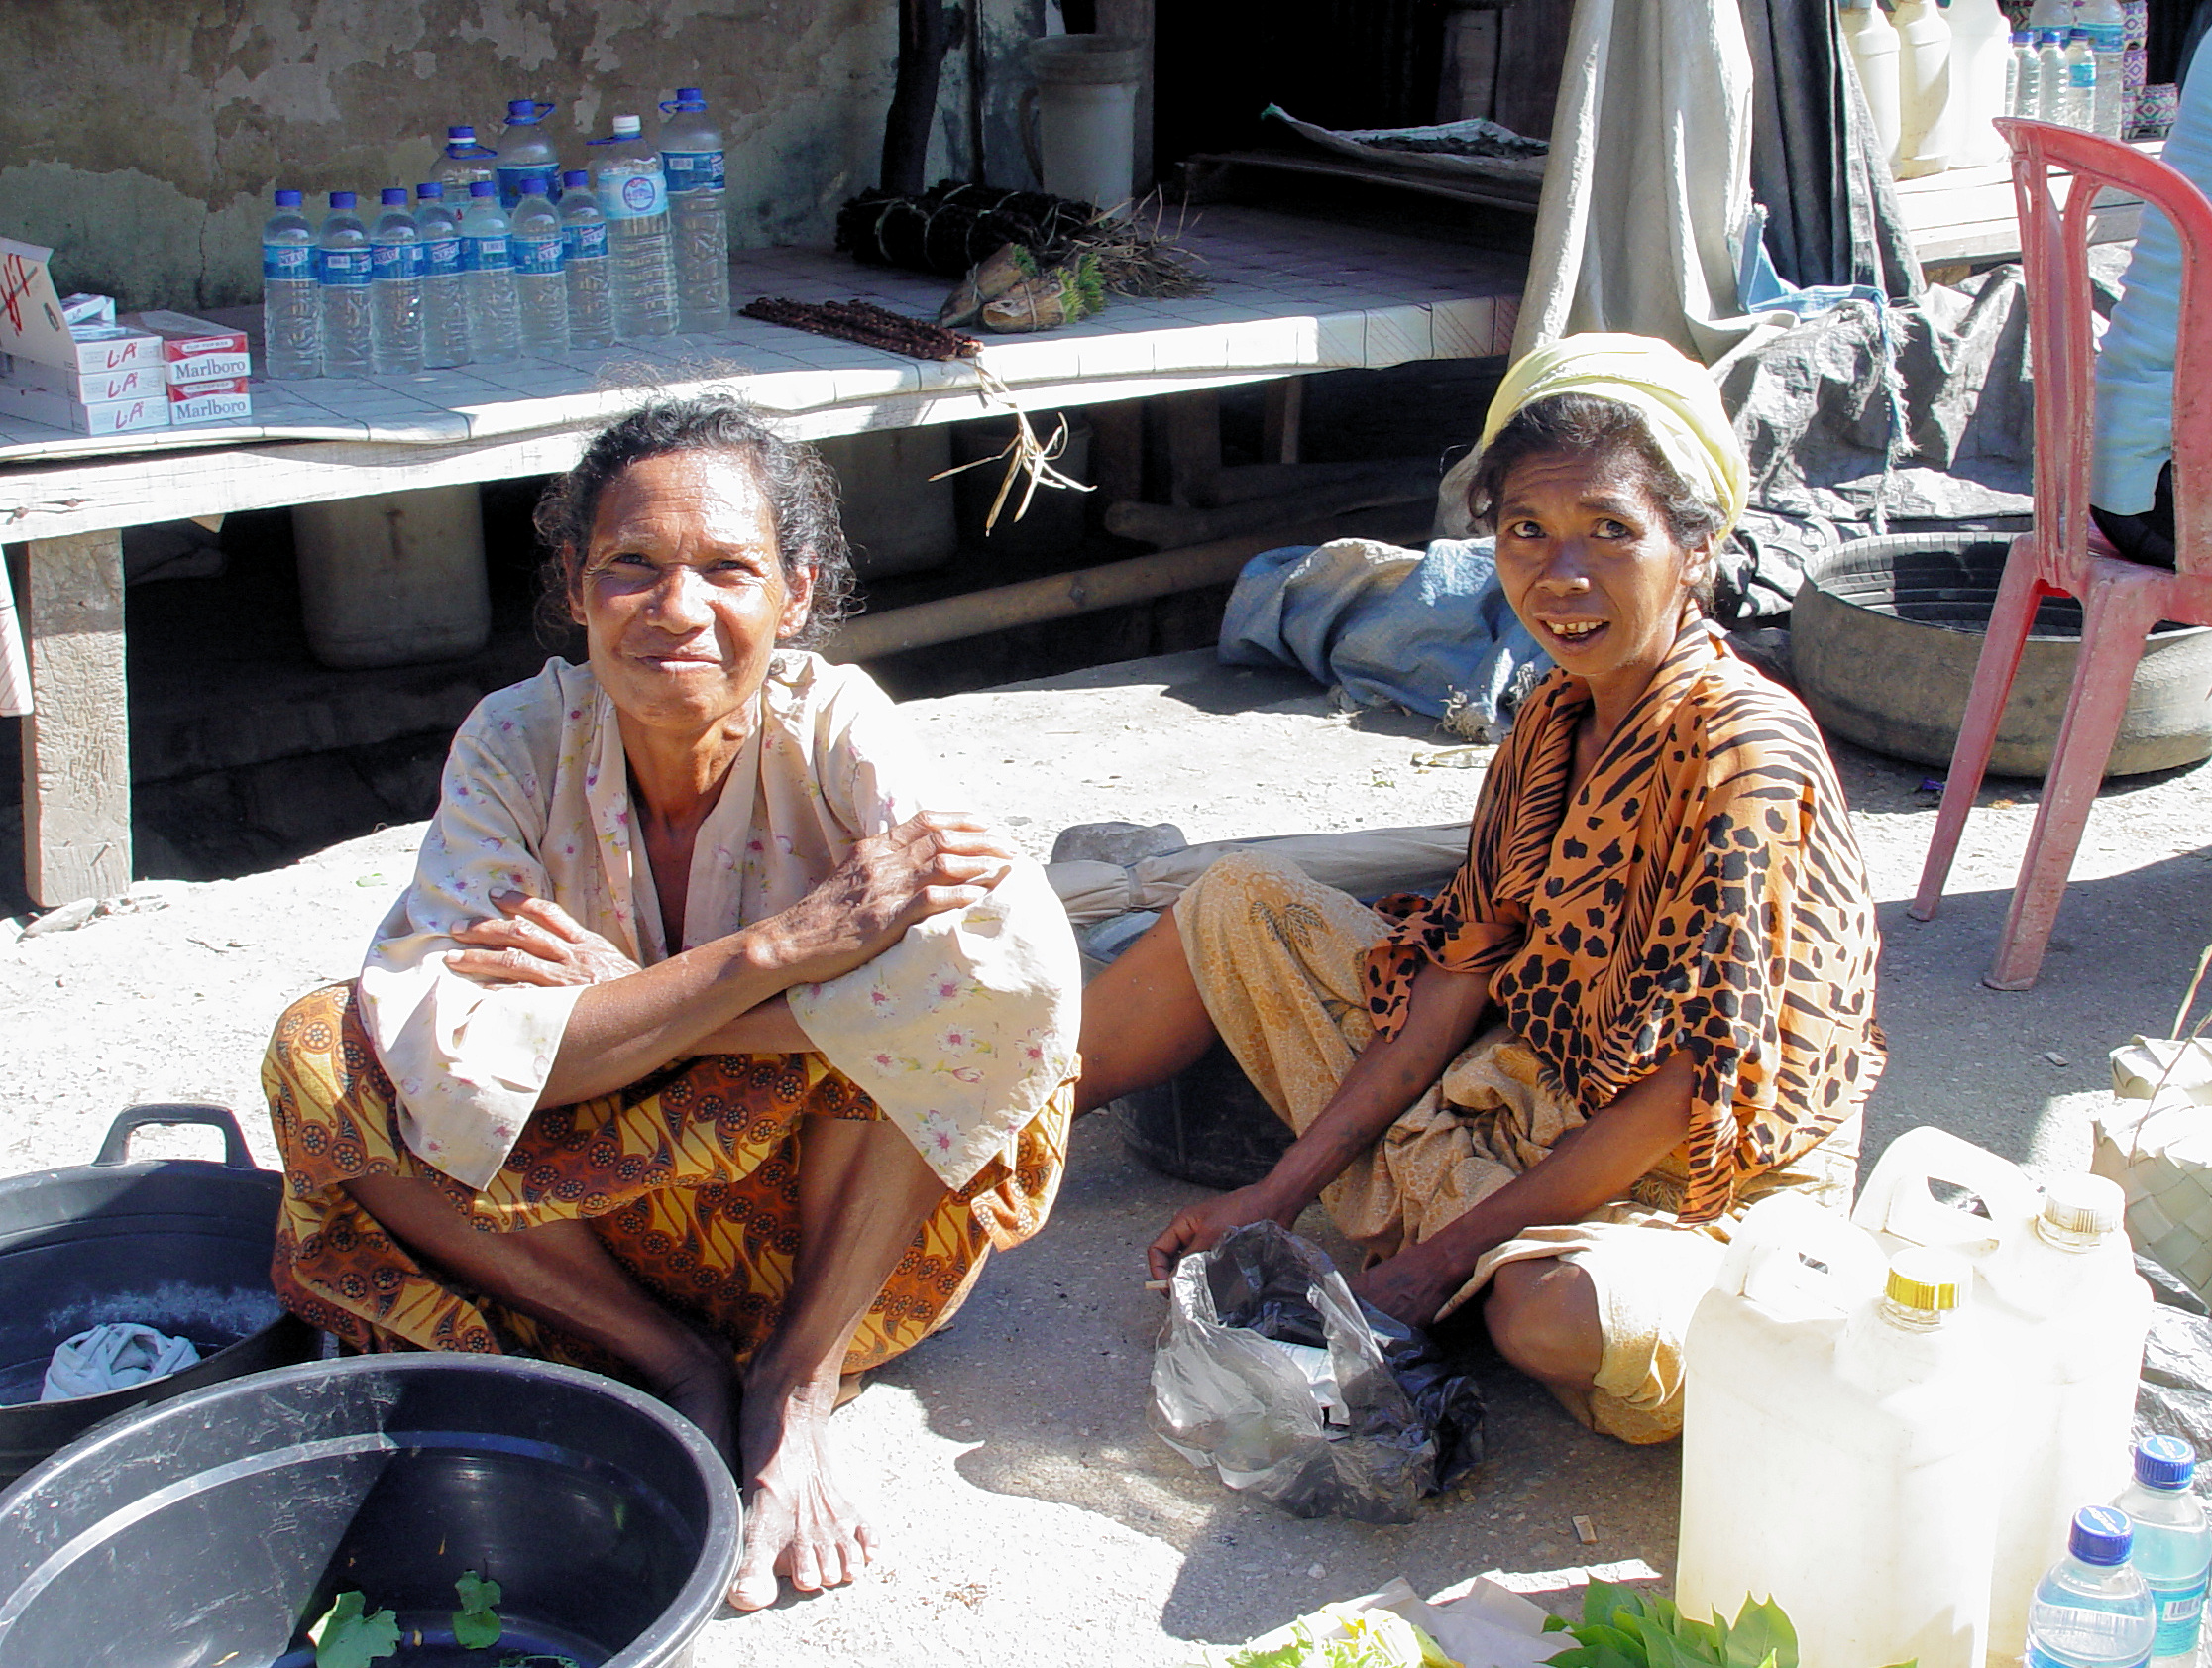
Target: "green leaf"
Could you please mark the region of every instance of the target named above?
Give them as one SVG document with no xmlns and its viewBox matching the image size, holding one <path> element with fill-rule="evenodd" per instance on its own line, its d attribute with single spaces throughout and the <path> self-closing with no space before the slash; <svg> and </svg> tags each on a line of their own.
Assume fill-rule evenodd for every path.
<svg viewBox="0 0 2212 1668">
<path fill-rule="evenodd" d="M 1918 1668 L 1918 1664 L 1917 1657 L 1898 1664 L 1887 1665 L 1887 1668 Z"/>
<path fill-rule="evenodd" d="M 393 1612 L 388 1609 L 365 1614 L 365 1596 L 357 1590 L 337 1595 L 330 1609 L 308 1631 L 316 1647 L 316 1668 L 367 1668 L 373 1661 L 396 1654 L 400 1632 Z"/>
<path fill-rule="evenodd" d="M 1634 1589 L 1594 1580 L 1589 1583 L 1584 1599 L 1584 1619 L 1586 1623 L 1618 1625 L 1615 1612 L 1624 1611 L 1635 1617 L 1646 1613 L 1641 1596 Z"/>
<path fill-rule="evenodd" d="M 1229 1668 L 1302 1668 L 1309 1660 L 1314 1640 L 1310 1629 L 1301 1621 L 1292 1624 L 1293 1639 L 1278 1648 L 1263 1651 L 1253 1647 L 1246 1647 L 1229 1658 Z"/>
<path fill-rule="evenodd" d="M 1727 1631 L 1725 1668 L 1798 1668 L 1798 1643 L 1794 1628 L 1783 1610 L 1771 1601 L 1753 1602 L 1747 1594 L 1743 1607 Z"/>
<path fill-rule="evenodd" d="M 451 1615 L 455 1641 L 465 1649 L 485 1649 L 497 1643 L 501 1635 L 502 1623 L 494 1609 L 501 1599 L 501 1589 L 497 1582 L 482 1578 L 472 1569 L 457 1579 L 455 1586 L 462 1608 Z"/>
</svg>

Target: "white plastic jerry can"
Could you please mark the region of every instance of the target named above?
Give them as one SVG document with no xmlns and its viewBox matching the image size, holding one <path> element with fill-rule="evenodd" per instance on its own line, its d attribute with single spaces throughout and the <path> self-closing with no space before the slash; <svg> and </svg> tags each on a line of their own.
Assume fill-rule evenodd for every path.
<svg viewBox="0 0 2212 1668">
<path fill-rule="evenodd" d="M 1886 1247 L 1944 1246 L 1966 1256 L 1975 1270 L 1976 1294 L 1969 1326 L 1982 1337 L 2003 1388 L 1990 1411 L 2011 1418 L 1990 1602 L 1989 1663 L 2015 1664 L 2026 1647 L 2027 1616 L 2036 1582 L 2065 1550 L 2069 1522 L 2078 1507 L 2110 1501 L 2129 1481 L 2133 1412 L 2153 1298 L 2136 1271 L 2123 1223 L 2122 1189 L 2102 1176 L 2062 1174 L 2042 1188 L 2011 1163 L 1937 1129 L 1922 1128 L 1897 1138 L 1868 1176 L 1852 1216 Z M 1987 1214 L 1936 1198 L 1936 1188 L 1978 1197 Z"/>
<path fill-rule="evenodd" d="M 1962 1319 L 1973 1271 L 1953 1253 L 1906 1249 L 1885 1268 L 1872 1238 L 1838 1214 L 1785 1193 L 1760 1202 L 1742 1218 L 1715 1285 L 1699 1304 L 1687 1336 L 1682 1503 L 1676 1597 L 1685 1615 L 1734 1614 L 1747 1597 L 1772 1598 L 1796 1623 L 1803 1668 L 1866 1668 L 1917 1658 L 1920 1668 L 1982 1668 L 2004 1424 L 1992 1420 L 1984 1360 Z"/>
</svg>

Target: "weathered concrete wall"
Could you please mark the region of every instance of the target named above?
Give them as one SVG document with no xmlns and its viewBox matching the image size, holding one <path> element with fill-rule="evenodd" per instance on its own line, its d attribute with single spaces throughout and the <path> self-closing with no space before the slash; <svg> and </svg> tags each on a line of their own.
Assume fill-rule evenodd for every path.
<svg viewBox="0 0 2212 1668">
<path fill-rule="evenodd" d="M 837 203 L 875 179 L 896 53 L 896 0 L 0 0 L 0 61 L 8 65 L 9 96 L 0 102 L 0 233 L 53 247 L 59 285 L 114 293 L 127 305 L 221 306 L 259 297 L 258 229 L 275 188 L 374 190 L 426 178 L 447 124 L 469 120 L 494 145 L 507 99 L 530 96 L 560 104 L 549 124 L 569 167 L 584 167 L 583 142 L 620 111 L 646 115 L 679 84 L 700 84 L 724 126 L 734 243 L 825 242 Z M 990 0 L 984 9 L 992 175 L 1026 183 L 1011 118 L 1015 44 L 1041 30 L 1042 0 Z M 946 62 L 933 171 L 967 171 L 964 53 L 956 47 Z"/>
</svg>

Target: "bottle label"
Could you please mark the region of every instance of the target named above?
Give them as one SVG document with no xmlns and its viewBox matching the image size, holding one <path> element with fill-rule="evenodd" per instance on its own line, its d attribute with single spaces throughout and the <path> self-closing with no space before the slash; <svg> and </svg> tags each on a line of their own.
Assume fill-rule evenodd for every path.
<svg viewBox="0 0 2212 1668">
<path fill-rule="evenodd" d="M 324 250 L 321 255 L 321 282 L 327 285 L 344 287 L 367 286 L 372 280 L 372 258 L 369 250 L 337 251 Z"/>
<path fill-rule="evenodd" d="M 411 279 L 420 277 L 420 244 L 383 244 L 375 247 L 371 253 L 373 279 L 383 281 Z"/>
<path fill-rule="evenodd" d="M 513 269 L 517 274 L 527 276 L 559 276 L 562 266 L 562 238 L 557 236 L 540 238 L 515 237 L 511 243 Z"/>
<path fill-rule="evenodd" d="M 292 281 L 314 281 L 317 278 L 316 250 L 310 245 L 281 244 L 264 244 L 264 280 Z"/>
<path fill-rule="evenodd" d="M 2073 1668 L 2070 1664 L 2045 1650 L 2039 1642 L 2031 1638 L 2024 1658 L 2028 1668 Z M 2130 1664 L 2128 1668 L 2147 1668 L 2151 1658 L 2147 1656 L 2135 1663 Z"/>
<path fill-rule="evenodd" d="M 428 277 L 441 277 L 456 276 L 464 270 L 461 242 L 458 238 L 438 238 L 425 241 L 419 248 L 424 265 L 424 275 Z"/>
<path fill-rule="evenodd" d="M 662 155 L 669 194 L 676 195 L 697 189 L 723 190 L 725 183 L 723 151 L 719 150 L 686 152 L 664 151 Z"/>
<path fill-rule="evenodd" d="M 666 178 L 655 167 L 650 171 L 638 172 L 608 170 L 600 176 L 598 193 L 604 216 L 610 221 L 643 218 L 664 214 L 668 207 Z"/>
<path fill-rule="evenodd" d="M 2068 65 L 2068 84 L 2078 90 L 2095 90 L 2095 70 L 2093 62 L 2075 62 Z"/>
<path fill-rule="evenodd" d="M 2122 53 L 2125 49 L 2124 31 L 2121 25 L 2088 26 L 2089 46 L 2094 53 Z"/>
<path fill-rule="evenodd" d="M 608 234 L 604 223 L 577 223 L 566 226 L 563 233 L 564 253 L 566 261 L 604 259 L 608 254 Z"/>
<path fill-rule="evenodd" d="M 2147 1579 L 2157 1610 L 2157 1630 L 2153 1647 L 2153 1657 L 2194 1656 L 2207 1590 L 2207 1575 L 2200 1573 L 2192 1580 L 2178 1584 Z"/>
<path fill-rule="evenodd" d="M 508 237 L 502 235 L 489 236 L 466 236 L 462 238 L 462 271 L 467 272 L 496 272 L 511 270 L 512 263 Z"/>
</svg>

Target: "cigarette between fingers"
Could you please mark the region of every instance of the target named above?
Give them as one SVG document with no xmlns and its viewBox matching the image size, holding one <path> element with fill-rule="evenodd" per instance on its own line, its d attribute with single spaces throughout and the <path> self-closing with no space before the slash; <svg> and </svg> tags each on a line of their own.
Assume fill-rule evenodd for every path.
<svg viewBox="0 0 2212 1668">
<path fill-rule="evenodd" d="M 1171 1282 L 1166 1279 L 1148 1279 L 1143 1283 L 1148 1291 L 1164 1292 L 1170 1289 Z"/>
</svg>

